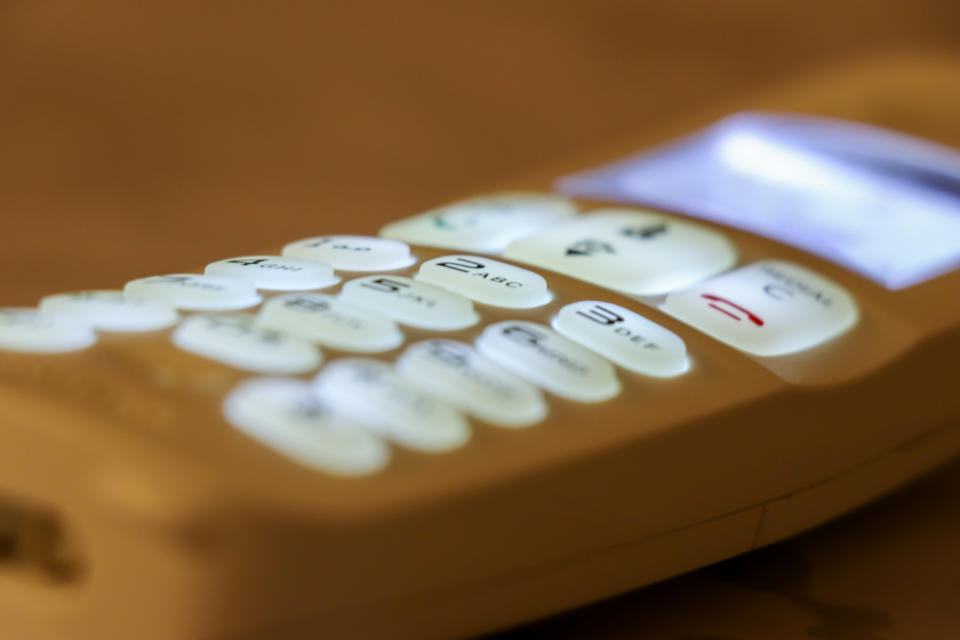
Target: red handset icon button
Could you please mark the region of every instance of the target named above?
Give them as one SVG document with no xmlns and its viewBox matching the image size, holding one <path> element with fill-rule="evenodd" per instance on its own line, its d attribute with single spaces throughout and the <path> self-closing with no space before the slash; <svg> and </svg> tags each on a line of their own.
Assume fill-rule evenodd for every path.
<svg viewBox="0 0 960 640">
<path fill-rule="evenodd" d="M 706 293 L 702 293 L 700 297 L 709 301 L 707 306 L 720 312 L 737 321 L 747 319 L 755 325 L 759 327 L 764 326 L 764 320 L 744 307 L 725 298 L 712 294 Z"/>
<path fill-rule="evenodd" d="M 858 305 L 841 286 L 800 265 L 780 260 L 765 260 L 747 265 L 685 289 L 668 294 L 662 307 L 665 312 L 736 348 L 759 356 L 778 356 L 807 349 L 832 339 L 855 325 L 858 318 Z"/>
</svg>

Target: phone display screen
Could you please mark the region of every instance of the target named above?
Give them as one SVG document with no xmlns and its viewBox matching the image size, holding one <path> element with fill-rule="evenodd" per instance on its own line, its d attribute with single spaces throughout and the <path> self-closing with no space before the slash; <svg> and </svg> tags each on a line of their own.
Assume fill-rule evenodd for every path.
<svg viewBox="0 0 960 640">
<path fill-rule="evenodd" d="M 855 123 L 803 116 L 746 113 L 734 115 L 707 129 L 663 147 L 601 167 L 561 178 L 557 188 L 566 195 L 664 208 L 739 228 L 806 250 L 843 265 L 893 290 L 920 283 L 960 266 L 960 152 L 894 132 Z"/>
</svg>

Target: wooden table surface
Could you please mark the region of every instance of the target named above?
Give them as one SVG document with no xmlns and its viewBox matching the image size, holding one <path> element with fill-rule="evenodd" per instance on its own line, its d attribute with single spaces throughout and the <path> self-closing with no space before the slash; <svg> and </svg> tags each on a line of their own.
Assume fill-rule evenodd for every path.
<svg viewBox="0 0 960 640">
<path fill-rule="evenodd" d="M 890 48 L 960 52 L 960 1 L 709 2 L 556 1 L 271 3 L 90 0 L 0 4 L 0 305 L 33 305 L 42 294 L 82 288 L 116 287 L 127 280 L 256 250 L 306 235 L 368 228 L 611 140 L 648 129 L 681 112 L 865 53 Z M 699 640 L 824 638 L 839 640 L 960 638 L 960 465 L 954 465 L 875 505 L 786 543 L 513 632 L 508 638 L 661 638 Z"/>
</svg>

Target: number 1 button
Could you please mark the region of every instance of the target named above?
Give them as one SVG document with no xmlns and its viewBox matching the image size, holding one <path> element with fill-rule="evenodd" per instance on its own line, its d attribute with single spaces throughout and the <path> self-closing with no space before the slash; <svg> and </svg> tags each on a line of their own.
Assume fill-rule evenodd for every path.
<svg viewBox="0 0 960 640">
<path fill-rule="evenodd" d="M 281 252 L 284 257 L 321 261 L 337 270 L 356 271 L 375 271 L 399 269 L 414 263 L 414 258 L 410 252 L 409 246 L 402 242 L 377 237 L 345 235 L 335 235 L 303 239 L 286 245 Z"/>
</svg>

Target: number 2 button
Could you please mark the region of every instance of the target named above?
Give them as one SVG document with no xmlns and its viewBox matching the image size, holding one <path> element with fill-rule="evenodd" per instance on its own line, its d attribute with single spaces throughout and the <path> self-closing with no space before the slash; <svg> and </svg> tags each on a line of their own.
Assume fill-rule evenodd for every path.
<svg viewBox="0 0 960 640">
<path fill-rule="evenodd" d="M 417 279 L 455 291 L 475 301 L 495 306 L 511 308 L 531 308 L 546 304 L 552 298 L 544 278 L 535 272 L 488 258 L 469 255 L 450 255 L 426 261 L 420 267 Z"/>
</svg>

